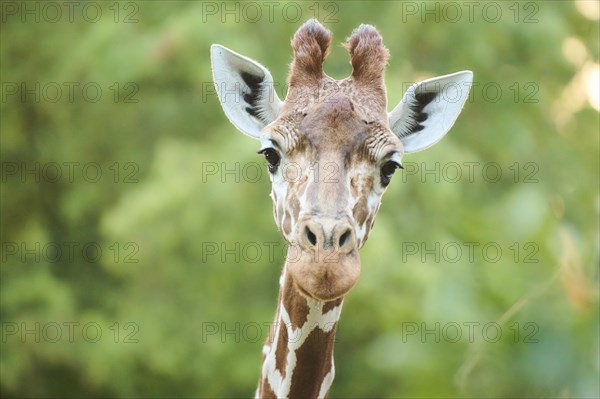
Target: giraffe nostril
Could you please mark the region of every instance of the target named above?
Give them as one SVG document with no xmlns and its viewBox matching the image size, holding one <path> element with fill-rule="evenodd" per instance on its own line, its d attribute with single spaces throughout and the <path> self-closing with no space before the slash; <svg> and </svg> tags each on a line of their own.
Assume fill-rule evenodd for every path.
<svg viewBox="0 0 600 399">
<path fill-rule="evenodd" d="M 348 229 L 342 234 L 339 240 L 339 247 L 341 248 L 347 241 L 351 234 L 351 231 Z"/>
<path fill-rule="evenodd" d="M 317 240 L 315 235 L 307 226 L 305 229 L 306 235 L 311 245 L 315 246 L 317 244 Z"/>
</svg>

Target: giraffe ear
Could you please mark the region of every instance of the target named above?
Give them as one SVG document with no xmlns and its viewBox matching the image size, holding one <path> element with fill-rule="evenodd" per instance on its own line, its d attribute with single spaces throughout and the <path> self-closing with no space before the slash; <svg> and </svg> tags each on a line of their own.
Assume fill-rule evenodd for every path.
<svg viewBox="0 0 600 399">
<path fill-rule="evenodd" d="M 245 134 L 258 139 L 262 128 L 276 119 L 280 111 L 282 104 L 274 89 L 273 79 L 271 74 L 265 67 L 254 61 L 220 45 L 215 44 L 211 45 L 211 59 L 213 78 L 218 96 L 223 109 L 230 122 Z"/>
<path fill-rule="evenodd" d="M 414 84 L 408 89 L 400 103 L 388 114 L 390 128 L 402 141 L 406 153 L 416 152 L 425 149 L 439 141 L 450 129 L 460 113 L 467 98 L 472 84 L 473 76 L 472 71 L 463 71 L 430 79 Z"/>
</svg>

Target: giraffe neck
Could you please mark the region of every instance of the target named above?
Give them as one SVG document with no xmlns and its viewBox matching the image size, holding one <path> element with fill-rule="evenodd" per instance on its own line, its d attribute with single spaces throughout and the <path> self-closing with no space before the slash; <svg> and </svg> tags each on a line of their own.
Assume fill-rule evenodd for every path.
<svg viewBox="0 0 600 399">
<path fill-rule="evenodd" d="M 273 325 L 263 351 L 263 361 L 261 377 L 256 397 L 265 398 L 273 397 L 310 398 L 323 397 L 327 394 L 334 377 L 333 349 L 337 325 L 343 302 L 343 298 L 328 302 L 323 302 L 307 298 L 299 293 L 287 271 L 287 263 L 285 264 L 280 281 L 279 301 Z"/>
</svg>

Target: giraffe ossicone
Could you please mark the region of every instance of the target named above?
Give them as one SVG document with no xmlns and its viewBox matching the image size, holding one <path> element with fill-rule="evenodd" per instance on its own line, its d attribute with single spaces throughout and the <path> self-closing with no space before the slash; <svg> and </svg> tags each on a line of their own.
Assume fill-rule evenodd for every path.
<svg viewBox="0 0 600 399">
<path fill-rule="evenodd" d="M 266 67 L 218 44 L 211 47 L 212 70 L 218 96 L 226 116 L 240 131 L 260 141 L 259 153 L 265 156 L 271 182 L 275 221 L 284 238 L 290 245 L 281 277 L 279 298 L 275 319 L 263 351 L 263 366 L 256 397 L 325 397 L 334 378 L 333 349 L 337 325 L 344 297 L 357 282 L 361 269 L 359 251 L 366 241 L 375 219 L 381 198 L 395 171 L 402 166 L 402 155 L 422 150 L 438 142 L 453 125 L 467 99 L 472 82 L 472 71 L 463 71 L 412 84 L 399 104 L 388 113 L 384 73 L 389 54 L 378 31 L 371 25 L 360 25 L 344 43 L 350 55 L 353 74 L 343 80 L 336 80 L 324 74 L 322 66 L 328 54 L 332 37 L 331 32 L 315 20 L 309 20 L 298 29 L 292 41 L 294 56 L 288 80 L 288 93 L 282 102 L 276 92 L 274 79 Z"/>
</svg>

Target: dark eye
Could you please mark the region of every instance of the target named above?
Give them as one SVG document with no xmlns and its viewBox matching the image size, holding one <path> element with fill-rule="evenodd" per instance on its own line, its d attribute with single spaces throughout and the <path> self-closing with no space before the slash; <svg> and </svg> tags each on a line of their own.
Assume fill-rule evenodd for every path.
<svg viewBox="0 0 600 399">
<path fill-rule="evenodd" d="M 261 150 L 257 153 L 264 155 L 267 161 L 268 165 L 267 165 L 270 173 L 275 173 L 279 164 L 281 158 L 277 151 L 273 148 L 266 148 Z"/>
<path fill-rule="evenodd" d="M 382 184 L 384 187 L 388 185 L 389 184 L 391 179 L 397 168 L 403 168 L 401 164 L 395 161 L 387 161 L 381 168 L 381 180 Z"/>
</svg>

